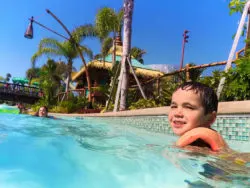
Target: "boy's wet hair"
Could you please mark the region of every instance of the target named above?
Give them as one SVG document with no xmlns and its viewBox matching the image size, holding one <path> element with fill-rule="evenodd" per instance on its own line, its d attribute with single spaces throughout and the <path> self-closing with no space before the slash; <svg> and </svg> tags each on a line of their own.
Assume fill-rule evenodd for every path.
<svg viewBox="0 0 250 188">
<path fill-rule="evenodd" d="M 184 82 L 184 83 L 178 86 L 175 91 L 176 91 L 181 88 L 183 90 L 193 90 L 194 92 L 199 94 L 201 99 L 202 104 L 205 110 L 205 115 L 209 113 L 212 113 L 213 111 L 217 112 L 218 106 L 218 99 L 216 94 L 212 88 L 204 84 L 197 82 Z"/>
</svg>

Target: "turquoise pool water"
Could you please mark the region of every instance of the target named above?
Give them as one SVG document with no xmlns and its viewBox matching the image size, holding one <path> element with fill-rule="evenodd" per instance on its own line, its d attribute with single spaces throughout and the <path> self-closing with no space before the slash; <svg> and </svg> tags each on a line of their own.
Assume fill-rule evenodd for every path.
<svg viewBox="0 0 250 188">
<path fill-rule="evenodd" d="M 226 187 L 250 187 L 249 175 L 250 171 L 247 166 L 238 165 L 227 160 L 223 160 L 214 156 L 210 156 L 196 152 L 192 152 L 175 148 L 173 145 L 177 138 L 170 135 L 151 133 L 125 125 L 123 121 L 119 123 L 108 123 L 96 118 L 88 118 L 80 120 L 72 118 L 54 119 L 41 118 L 25 115 L 21 115 L 4 113 L 0 113 L 0 187 L 9 188 L 83 188 L 108 188 L 112 187 L 117 188 L 156 188 L 209 187 L 213 186 Z"/>
</svg>

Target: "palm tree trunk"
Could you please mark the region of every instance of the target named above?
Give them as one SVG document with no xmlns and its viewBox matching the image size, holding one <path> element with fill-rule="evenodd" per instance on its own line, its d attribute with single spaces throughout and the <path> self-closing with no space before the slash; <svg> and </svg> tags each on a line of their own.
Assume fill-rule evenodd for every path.
<svg viewBox="0 0 250 188">
<path fill-rule="evenodd" d="M 69 59 L 68 64 L 67 70 L 68 68 L 67 73 L 68 71 L 67 75 L 68 73 L 67 77 L 66 88 L 66 92 L 65 90 L 67 98 L 68 100 L 69 89 L 69 87 L 71 80 L 72 65 L 73 64 L 71 60 L 70 61 Z"/>
<path fill-rule="evenodd" d="M 112 70 L 114 66 L 115 66 L 116 62 L 116 32 L 114 32 L 113 41 L 113 46 L 112 59 Z"/>
<path fill-rule="evenodd" d="M 89 93 L 88 98 L 88 102 L 92 102 L 91 89 L 91 82 L 89 73 L 87 65 L 85 60 L 82 54 L 80 48 L 79 50 L 79 46 L 80 45 L 76 44 L 76 47 L 80 56 L 81 59 L 84 65 L 85 69 L 86 76 L 88 88 Z"/>
<path fill-rule="evenodd" d="M 126 108 L 126 100 L 128 88 L 129 76 L 129 67 L 127 62 L 127 58 L 129 55 L 129 54 L 131 47 L 131 43 L 132 25 L 132 19 L 134 3 L 134 0 L 124 0 L 124 34 L 123 51 L 122 65 L 121 71 L 122 75 L 121 91 L 120 110 L 125 110 Z"/>
<path fill-rule="evenodd" d="M 85 60 L 83 56 L 79 47 L 79 44 L 77 43 L 73 40 L 73 44 L 74 43 L 77 50 L 83 63 L 85 67 L 86 74 L 86 78 L 87 80 L 89 93 L 88 100 L 89 102 L 93 101 L 91 99 L 91 83 L 88 70 Z M 73 39 L 73 38 L 70 32 L 64 24 L 53 14 L 50 10 L 46 9 L 46 12 L 50 14 L 63 28 L 68 34 L 69 35 L 71 40 Z"/>
<path fill-rule="evenodd" d="M 118 68 L 115 74 L 111 76 L 109 87 L 110 85 L 110 91 L 108 99 L 106 102 L 106 106 L 105 107 L 107 111 L 108 109 L 112 95 L 113 94 L 114 86 L 116 82 L 115 80 L 118 74 L 117 73 L 119 72 L 117 72 L 119 69 L 119 65 Z M 116 32 L 114 32 L 113 39 L 113 44 L 112 59 L 112 72 L 114 72 L 114 68 L 116 63 Z"/>
</svg>

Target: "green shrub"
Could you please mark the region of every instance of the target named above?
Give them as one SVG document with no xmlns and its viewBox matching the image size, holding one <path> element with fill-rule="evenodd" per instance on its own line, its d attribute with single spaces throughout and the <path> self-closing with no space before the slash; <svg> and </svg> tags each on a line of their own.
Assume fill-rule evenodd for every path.
<svg viewBox="0 0 250 188">
<path fill-rule="evenodd" d="M 149 100 L 143 99 L 141 99 L 136 102 L 131 104 L 129 108 L 129 110 L 139 109 L 150 108 L 157 107 L 160 105 L 157 105 L 155 101 L 152 99 L 147 99 Z"/>
</svg>

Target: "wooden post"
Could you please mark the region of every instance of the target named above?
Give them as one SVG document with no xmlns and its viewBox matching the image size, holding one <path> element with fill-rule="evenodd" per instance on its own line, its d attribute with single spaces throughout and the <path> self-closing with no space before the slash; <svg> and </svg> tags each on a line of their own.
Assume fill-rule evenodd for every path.
<svg viewBox="0 0 250 188">
<path fill-rule="evenodd" d="M 131 71 L 135 79 L 137 84 L 144 99 L 148 99 L 147 98 L 144 92 L 138 79 L 136 75 L 132 65 L 129 58 L 127 56 L 127 60 L 129 65 L 131 69 Z"/>
<path fill-rule="evenodd" d="M 157 96 L 161 95 L 160 94 L 160 78 L 157 78 L 157 83 L 156 81 L 157 86 L 156 84 L 157 90 Z"/>
<path fill-rule="evenodd" d="M 185 68 L 186 70 L 186 82 L 190 82 L 191 81 L 190 77 L 190 73 L 189 68 L 190 68 L 190 64 L 187 64 Z"/>
<path fill-rule="evenodd" d="M 243 55 L 246 55 L 244 56 L 249 55 L 250 40 L 250 16 L 249 12 L 250 14 L 250 10 L 248 7 L 248 14 L 247 29 L 246 43 L 245 46 L 245 54 Z"/>
</svg>

